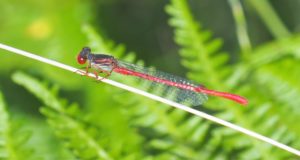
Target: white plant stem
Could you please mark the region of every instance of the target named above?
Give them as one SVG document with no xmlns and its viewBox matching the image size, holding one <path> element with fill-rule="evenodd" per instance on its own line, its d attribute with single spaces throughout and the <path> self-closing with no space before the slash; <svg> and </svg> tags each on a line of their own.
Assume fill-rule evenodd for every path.
<svg viewBox="0 0 300 160">
<path fill-rule="evenodd" d="M 244 128 L 226 121 L 208 114 L 194 109 L 189 107 L 163 98 L 149 93 L 124 84 L 107 79 L 101 79 L 103 78 L 98 76 L 98 80 L 100 80 L 103 82 L 107 83 L 116 87 L 124 89 L 137 94 L 142 95 L 149 98 L 166 104 L 185 111 L 195 115 L 225 126 L 242 133 L 260 140 L 287 151 L 296 155 L 300 156 L 300 151 L 296 149 L 269 138 L 250 130 Z M 21 55 L 52 65 L 78 74 L 83 75 L 86 73 L 82 72 L 77 72 L 80 71 L 76 68 L 60 63 L 56 61 L 45 58 L 28 52 L 5 45 L 0 43 L 0 48 Z M 94 78 L 96 78 L 94 74 L 90 73 L 87 75 Z"/>
</svg>

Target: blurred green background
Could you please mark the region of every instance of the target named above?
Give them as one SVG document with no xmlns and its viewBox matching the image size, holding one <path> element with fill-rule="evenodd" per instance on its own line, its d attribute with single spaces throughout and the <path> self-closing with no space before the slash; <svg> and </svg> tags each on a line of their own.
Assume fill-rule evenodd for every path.
<svg viewBox="0 0 300 160">
<path fill-rule="evenodd" d="M 0 42 L 24 50 L 79 68 L 75 58 L 83 46 L 91 46 L 94 52 L 111 54 L 124 60 L 156 67 L 161 70 L 192 79 L 213 89 L 224 90 L 241 94 L 249 99 L 250 103 L 246 109 L 238 105 L 219 98 L 212 98 L 200 109 L 217 116 L 268 136 L 293 147 L 300 148 L 299 142 L 300 128 L 298 124 L 300 112 L 299 105 L 300 87 L 299 83 L 300 71 L 299 59 L 300 43 L 300 1 L 288 0 L 246 0 L 242 1 L 234 0 L 221 1 L 217 0 L 165 0 L 161 1 L 145 0 L 92 0 L 43 1 L 35 0 L 0 0 Z M 228 129 L 161 104 L 102 83 L 95 83 L 89 79 L 0 49 L 0 89 L 4 98 L 0 116 L 0 139 L 6 143 L 1 144 L 0 156 L 9 159 L 47 159 L 218 159 L 297 159 L 293 155 L 264 143 Z M 113 79 L 141 88 L 146 85 L 133 79 L 115 76 Z M 76 104 L 76 114 L 67 109 L 55 110 L 56 99 L 60 108 L 67 108 L 72 103 Z M 227 55 L 228 61 L 213 58 L 223 54 Z M 203 38 L 207 30 L 213 35 Z M 22 80 L 27 78 L 30 80 L 22 85 Z M 165 9 L 167 5 L 176 9 Z M 209 45 L 213 40 L 217 45 Z M 174 23 L 169 19 L 174 17 Z M 31 90 L 29 86 L 35 86 Z"/>
</svg>

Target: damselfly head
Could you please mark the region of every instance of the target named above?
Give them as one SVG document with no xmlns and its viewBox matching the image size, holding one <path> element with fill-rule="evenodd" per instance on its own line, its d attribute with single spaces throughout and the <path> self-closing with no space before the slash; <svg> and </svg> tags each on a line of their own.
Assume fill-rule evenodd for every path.
<svg viewBox="0 0 300 160">
<path fill-rule="evenodd" d="M 84 47 L 80 53 L 78 54 L 77 58 L 77 62 L 80 64 L 85 64 L 89 54 L 91 53 L 91 49 L 88 47 Z"/>
<path fill-rule="evenodd" d="M 79 53 L 77 57 L 77 62 L 80 64 L 85 64 L 87 59 L 82 57 L 80 53 Z"/>
</svg>

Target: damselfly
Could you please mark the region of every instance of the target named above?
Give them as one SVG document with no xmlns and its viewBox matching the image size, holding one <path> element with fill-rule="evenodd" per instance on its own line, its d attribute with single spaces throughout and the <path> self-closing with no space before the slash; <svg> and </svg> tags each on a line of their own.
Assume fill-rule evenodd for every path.
<svg viewBox="0 0 300 160">
<path fill-rule="evenodd" d="M 212 90 L 206 88 L 202 85 L 197 84 L 191 81 L 168 73 L 162 72 L 157 70 L 136 65 L 118 60 L 112 56 L 103 54 L 95 54 L 91 53 L 91 49 L 88 47 L 84 47 L 78 55 L 77 60 L 79 64 L 84 64 L 88 62 L 86 69 L 87 73 L 89 68 L 93 68 L 96 72 L 95 73 L 97 77 L 99 73 L 104 73 L 107 75 L 103 78 L 106 78 L 110 76 L 112 72 L 118 73 L 124 75 L 133 76 L 150 81 L 154 82 L 158 84 L 166 86 L 166 93 L 164 95 L 168 96 L 168 98 L 177 102 L 182 103 L 188 101 L 191 105 L 196 106 L 202 104 L 207 100 L 207 95 L 222 97 L 228 99 L 232 100 L 245 106 L 248 102 L 246 99 L 238 95 L 229 93 Z M 171 95 L 171 91 L 173 92 Z"/>
</svg>

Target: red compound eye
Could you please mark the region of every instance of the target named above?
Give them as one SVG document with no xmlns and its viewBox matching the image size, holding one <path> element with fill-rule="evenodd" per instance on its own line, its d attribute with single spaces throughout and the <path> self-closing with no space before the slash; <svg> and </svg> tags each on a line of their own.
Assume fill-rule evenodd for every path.
<svg viewBox="0 0 300 160">
<path fill-rule="evenodd" d="M 77 62 L 80 64 L 85 64 L 86 63 L 86 59 L 84 58 L 79 54 L 78 54 L 77 58 Z"/>
</svg>

